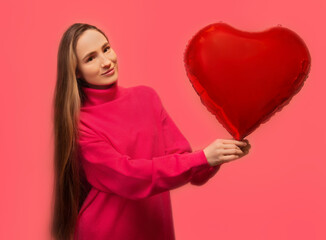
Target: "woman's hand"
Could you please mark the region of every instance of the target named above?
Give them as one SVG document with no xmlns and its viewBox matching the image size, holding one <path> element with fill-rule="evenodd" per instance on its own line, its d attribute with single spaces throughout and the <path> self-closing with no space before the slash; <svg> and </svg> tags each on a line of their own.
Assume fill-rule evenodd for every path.
<svg viewBox="0 0 326 240">
<path fill-rule="evenodd" d="M 248 140 L 244 139 L 243 141 L 239 141 L 232 139 L 216 139 L 215 141 L 208 146 L 203 150 L 206 157 L 210 166 L 215 166 L 238 159 L 248 154 L 251 147 Z"/>
</svg>

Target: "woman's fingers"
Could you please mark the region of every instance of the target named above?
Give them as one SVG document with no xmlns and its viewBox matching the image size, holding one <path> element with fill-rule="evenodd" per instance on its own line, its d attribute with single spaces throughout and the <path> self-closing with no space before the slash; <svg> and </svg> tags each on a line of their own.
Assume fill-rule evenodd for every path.
<svg viewBox="0 0 326 240">
<path fill-rule="evenodd" d="M 227 156 L 223 156 L 221 157 L 221 161 L 220 165 L 221 164 L 235 160 L 239 158 L 239 155 L 225 155 Z"/>
<path fill-rule="evenodd" d="M 223 139 L 222 143 L 223 142 L 225 144 L 236 144 L 238 146 L 245 146 L 246 144 L 245 142 L 231 139 Z"/>
<path fill-rule="evenodd" d="M 249 150 L 251 147 L 251 145 L 249 144 L 246 146 L 241 148 L 241 149 L 244 153 L 245 155 L 248 154 Z"/>
<path fill-rule="evenodd" d="M 249 144 L 246 146 L 242 148 L 248 150 L 251 148 L 251 145 Z"/>
<path fill-rule="evenodd" d="M 237 145 L 233 144 L 223 144 L 223 148 L 226 149 L 236 149 L 234 148 L 240 149 Z"/>
<path fill-rule="evenodd" d="M 229 154 L 227 155 L 233 154 L 231 155 L 243 154 L 243 151 L 241 149 L 237 149 L 233 148 L 234 149 L 222 149 L 221 152 L 223 154 Z"/>
</svg>

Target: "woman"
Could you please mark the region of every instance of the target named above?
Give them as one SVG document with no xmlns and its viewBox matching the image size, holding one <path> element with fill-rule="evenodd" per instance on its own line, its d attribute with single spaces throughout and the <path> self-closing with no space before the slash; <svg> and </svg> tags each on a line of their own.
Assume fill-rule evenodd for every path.
<svg viewBox="0 0 326 240">
<path fill-rule="evenodd" d="M 189 182 L 195 185 L 202 185 L 215 175 L 222 164 L 242 157 L 248 153 L 250 146 L 247 140 L 243 141 L 217 139 L 204 149 L 193 152 L 190 145 L 169 116 L 155 90 L 146 86 L 140 86 L 125 88 L 118 84 L 118 66 L 117 57 L 106 35 L 94 25 L 76 23 L 68 28 L 61 39 L 58 54 L 57 80 L 54 98 L 55 167 L 55 201 L 52 228 L 52 234 L 55 239 L 98 239 L 174 239 L 174 231 L 169 190 L 182 186 Z"/>
</svg>

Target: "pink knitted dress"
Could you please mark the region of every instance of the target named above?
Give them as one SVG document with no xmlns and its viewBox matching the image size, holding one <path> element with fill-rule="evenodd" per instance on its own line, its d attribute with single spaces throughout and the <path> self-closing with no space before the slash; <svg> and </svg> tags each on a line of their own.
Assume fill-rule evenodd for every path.
<svg viewBox="0 0 326 240">
<path fill-rule="evenodd" d="M 164 108 L 158 95 L 153 88 L 143 85 L 127 88 L 120 86 L 117 81 L 107 89 L 82 88 L 88 98 L 81 107 L 79 128 L 80 136 L 78 141 L 79 151 L 79 160 L 89 183 L 92 187 L 79 213 L 74 238 L 76 240 L 175 240 L 170 194 L 169 190 L 183 186 L 189 182 L 195 185 L 201 185 L 208 181 L 219 170 L 219 166 L 210 167 L 202 149 L 193 152 L 190 145 L 177 127 Z"/>
</svg>

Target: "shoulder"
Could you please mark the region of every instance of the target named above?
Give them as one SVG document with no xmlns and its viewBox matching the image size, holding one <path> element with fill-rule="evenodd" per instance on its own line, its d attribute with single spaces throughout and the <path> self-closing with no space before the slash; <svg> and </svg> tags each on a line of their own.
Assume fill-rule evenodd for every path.
<svg viewBox="0 0 326 240">
<path fill-rule="evenodd" d="M 143 85 L 139 85 L 132 88 L 134 88 L 133 90 L 138 94 L 139 94 L 138 96 L 144 99 L 154 101 L 154 103 L 157 103 L 158 100 L 160 104 L 160 98 L 156 90 L 153 88 L 149 86 Z"/>
<path fill-rule="evenodd" d="M 151 95 L 157 95 L 157 93 L 155 89 L 149 86 L 145 85 L 138 85 L 134 87 L 133 87 L 135 91 Z"/>
</svg>

